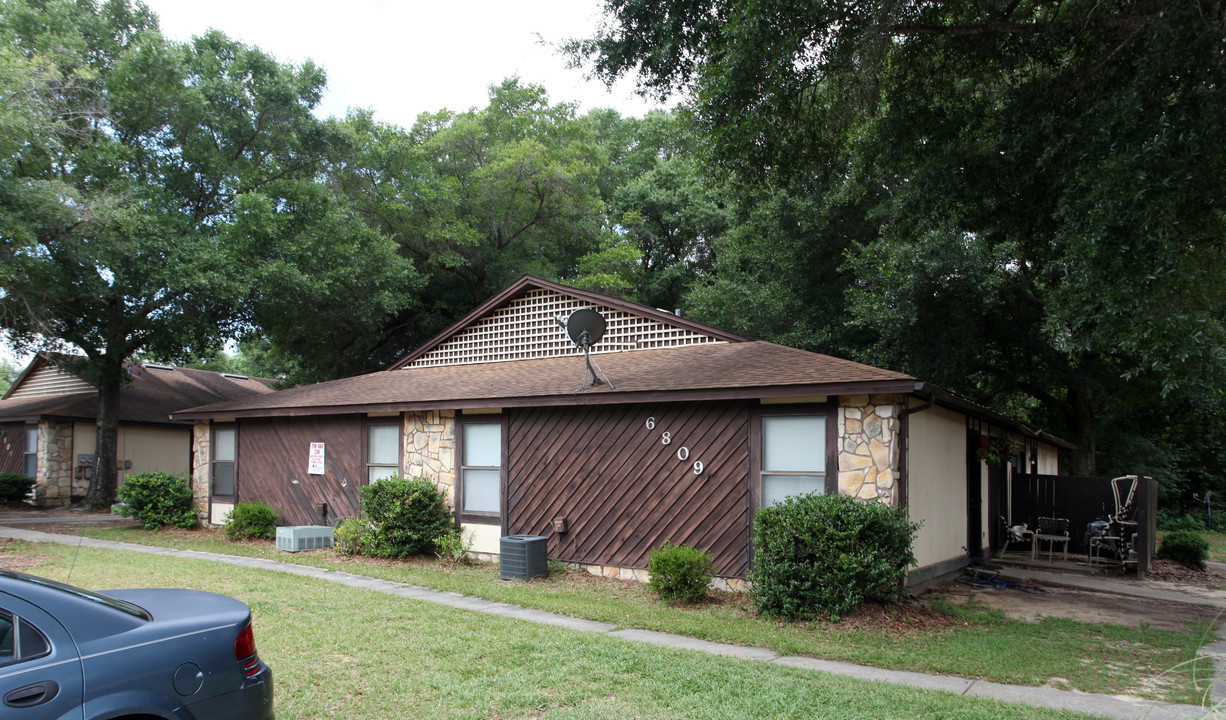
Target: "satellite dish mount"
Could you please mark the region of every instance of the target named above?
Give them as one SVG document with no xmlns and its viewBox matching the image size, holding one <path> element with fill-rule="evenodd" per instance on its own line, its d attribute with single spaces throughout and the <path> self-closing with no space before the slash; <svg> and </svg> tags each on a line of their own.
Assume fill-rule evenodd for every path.
<svg viewBox="0 0 1226 720">
<path fill-rule="evenodd" d="M 586 363 L 586 367 L 581 390 L 587 390 L 588 374 L 590 372 L 593 387 L 607 383 L 610 389 L 615 389 L 611 382 L 591 357 L 591 348 L 601 341 L 606 329 L 606 321 L 600 313 L 590 308 L 581 308 L 572 312 L 564 322 L 559 315 L 555 319 L 576 346 L 583 349 Z"/>
</svg>

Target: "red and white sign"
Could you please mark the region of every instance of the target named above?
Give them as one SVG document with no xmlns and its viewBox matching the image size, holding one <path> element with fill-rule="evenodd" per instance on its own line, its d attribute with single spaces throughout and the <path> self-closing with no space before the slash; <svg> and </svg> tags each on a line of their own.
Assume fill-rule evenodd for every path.
<svg viewBox="0 0 1226 720">
<path fill-rule="evenodd" d="M 321 442 L 312 442 L 310 445 L 310 453 L 308 474 L 319 475 L 325 474 L 325 444 Z"/>
</svg>

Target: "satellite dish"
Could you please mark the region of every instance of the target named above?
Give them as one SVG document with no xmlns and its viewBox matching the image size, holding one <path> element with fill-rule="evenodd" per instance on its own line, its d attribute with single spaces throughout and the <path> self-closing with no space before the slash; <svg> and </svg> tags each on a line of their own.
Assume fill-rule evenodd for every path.
<svg viewBox="0 0 1226 720">
<path fill-rule="evenodd" d="M 572 312 L 566 322 L 566 332 L 575 345 L 586 350 L 595 345 L 602 339 L 606 329 L 606 322 L 604 318 L 598 311 L 588 308 L 582 308 Z"/>
<path fill-rule="evenodd" d="M 555 319 L 576 346 L 583 349 L 586 362 L 583 388 L 586 389 L 587 373 L 591 372 L 593 386 L 607 383 L 611 389 L 615 389 L 613 385 L 603 373 L 597 365 L 593 366 L 590 351 L 603 337 L 607 326 L 605 318 L 596 310 L 589 308 L 581 308 L 572 312 L 565 322 L 555 315 Z"/>
</svg>

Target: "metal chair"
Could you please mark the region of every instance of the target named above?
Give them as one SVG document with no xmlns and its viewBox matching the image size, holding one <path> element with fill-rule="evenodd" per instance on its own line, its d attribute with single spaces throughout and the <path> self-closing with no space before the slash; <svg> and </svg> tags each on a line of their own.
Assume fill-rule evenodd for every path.
<svg viewBox="0 0 1226 720">
<path fill-rule="evenodd" d="M 1038 528 L 1034 535 L 1034 543 L 1032 547 L 1032 560 L 1037 559 L 1037 555 L 1040 550 L 1042 542 L 1048 542 L 1049 556 L 1049 561 L 1053 560 L 1055 544 L 1063 543 L 1063 559 L 1067 560 L 1070 537 L 1068 529 L 1069 522 L 1068 518 L 1059 518 L 1039 517 L 1038 522 Z"/>
</svg>

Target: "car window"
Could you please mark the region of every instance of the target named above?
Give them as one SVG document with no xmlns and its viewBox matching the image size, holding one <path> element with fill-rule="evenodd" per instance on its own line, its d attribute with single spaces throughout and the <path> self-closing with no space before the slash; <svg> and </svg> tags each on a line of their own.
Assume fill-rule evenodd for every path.
<svg viewBox="0 0 1226 720">
<path fill-rule="evenodd" d="M 0 610 L 0 665 L 7 664 L 15 659 L 15 645 L 14 641 L 15 637 L 13 616 L 6 612 Z"/>
<path fill-rule="evenodd" d="M 44 656 L 50 652 L 51 648 L 46 636 L 28 621 L 18 617 L 4 610 L 0 610 L 0 666 L 7 665 Z"/>
</svg>

